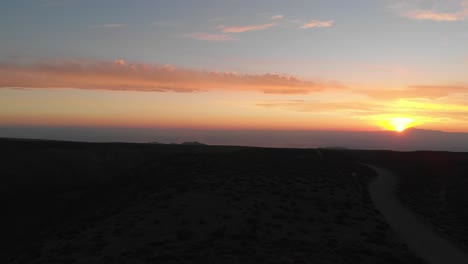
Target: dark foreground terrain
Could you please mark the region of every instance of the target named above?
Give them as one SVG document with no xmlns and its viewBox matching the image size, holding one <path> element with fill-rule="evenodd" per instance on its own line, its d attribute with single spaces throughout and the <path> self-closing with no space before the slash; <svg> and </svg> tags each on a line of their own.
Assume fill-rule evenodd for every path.
<svg viewBox="0 0 468 264">
<path fill-rule="evenodd" d="M 368 182 L 375 176 L 374 172 L 356 161 L 371 161 L 382 164 L 392 157 L 400 162 L 387 165 L 404 164 L 409 153 L 342 151 L 303 149 L 274 149 L 193 145 L 131 144 L 111 143 L 86 143 L 13 140 L 0 140 L 0 148 L 3 206 L 1 258 L 8 263 L 421 263 L 398 239 L 371 202 L 367 189 Z M 420 166 L 400 167 L 414 169 L 413 173 L 400 170 L 405 176 L 400 193 L 401 197 L 425 217 L 428 206 L 419 201 L 433 196 L 423 189 L 437 184 L 418 173 L 424 166 L 421 162 Z M 461 226 L 460 222 L 444 220 L 444 229 L 449 236 Z M 456 218 L 464 215 L 449 211 L 463 205 L 464 200 L 443 209 L 446 215 Z M 451 203 L 451 195 L 463 196 L 458 187 L 446 188 L 447 203 Z M 460 166 L 461 175 L 450 177 L 446 184 L 464 177 Z M 466 237 L 466 230 L 453 238 Z M 435 223 L 441 219 L 431 217 L 431 221 Z M 417 182 L 424 182 L 423 188 Z M 462 158 L 467 156 L 452 154 Z"/>
<path fill-rule="evenodd" d="M 399 187 L 398 196 L 407 207 L 418 214 L 426 221 L 436 228 L 441 235 L 453 240 L 458 245 L 463 248 L 468 252 L 468 153 L 456 152 L 432 152 L 428 151 L 410 152 L 370 151 L 353 151 L 346 155 L 355 155 L 370 163 L 379 164 L 396 172 L 399 176 Z"/>
</svg>

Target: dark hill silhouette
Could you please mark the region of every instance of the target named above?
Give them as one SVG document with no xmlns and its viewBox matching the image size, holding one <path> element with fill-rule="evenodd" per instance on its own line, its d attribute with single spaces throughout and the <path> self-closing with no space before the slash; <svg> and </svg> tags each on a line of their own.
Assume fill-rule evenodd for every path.
<svg viewBox="0 0 468 264">
<path fill-rule="evenodd" d="M 251 130 L 239 131 L 217 130 L 187 130 L 167 129 L 163 130 L 153 129 L 103 128 L 78 128 L 40 127 L 0 127 L 0 137 L 17 137 L 71 140 L 75 141 L 126 142 L 150 142 L 156 138 L 159 143 L 168 144 L 172 142 L 202 142 L 209 145 L 254 146 L 265 147 L 298 148 L 314 148 L 336 146 L 352 149 L 383 149 L 405 151 L 427 150 L 448 151 L 468 151 L 468 133 L 454 133 L 413 128 L 408 129 L 400 133 L 392 131 L 283 131 Z"/>
<path fill-rule="evenodd" d="M 187 141 L 189 142 L 184 142 L 180 144 L 183 145 L 199 145 L 197 146 L 207 145 L 202 143 L 201 143 L 197 141 Z"/>
</svg>

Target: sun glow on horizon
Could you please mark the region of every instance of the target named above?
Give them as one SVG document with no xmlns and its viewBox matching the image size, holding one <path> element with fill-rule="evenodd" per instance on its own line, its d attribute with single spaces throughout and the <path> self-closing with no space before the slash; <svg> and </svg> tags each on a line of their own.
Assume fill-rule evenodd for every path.
<svg viewBox="0 0 468 264">
<path fill-rule="evenodd" d="M 391 131 L 392 130 L 399 132 L 402 132 L 411 126 L 412 123 L 414 123 L 414 121 L 412 118 L 402 117 L 393 117 L 395 118 L 390 118 L 388 121 L 388 127 Z"/>
</svg>

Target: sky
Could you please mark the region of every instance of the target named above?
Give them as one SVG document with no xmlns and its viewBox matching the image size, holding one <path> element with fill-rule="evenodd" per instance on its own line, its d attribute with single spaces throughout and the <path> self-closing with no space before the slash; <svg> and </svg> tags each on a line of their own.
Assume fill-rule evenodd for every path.
<svg viewBox="0 0 468 264">
<path fill-rule="evenodd" d="M 360 0 L 351 1 L 333 0 L 196 0 L 133 0 L 5 0 L 0 2 L 0 127 L 65 127 L 230 130 L 348 131 L 403 130 L 408 127 L 468 133 L 468 0 Z"/>
</svg>

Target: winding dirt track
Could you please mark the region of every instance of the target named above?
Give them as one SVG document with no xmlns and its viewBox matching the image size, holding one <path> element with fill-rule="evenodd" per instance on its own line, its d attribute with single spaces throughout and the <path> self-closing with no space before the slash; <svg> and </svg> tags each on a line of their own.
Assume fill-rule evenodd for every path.
<svg viewBox="0 0 468 264">
<path fill-rule="evenodd" d="M 378 173 L 378 177 L 374 181 L 369 184 L 369 191 L 373 202 L 395 232 L 408 246 L 413 253 L 423 259 L 428 263 L 433 264 L 468 264 L 468 255 L 452 243 L 438 235 L 431 227 L 424 223 L 411 211 L 402 205 L 396 196 L 395 191 L 397 184 L 397 176 L 388 170 L 376 166 L 365 164 L 369 167 L 373 169 Z"/>
</svg>

